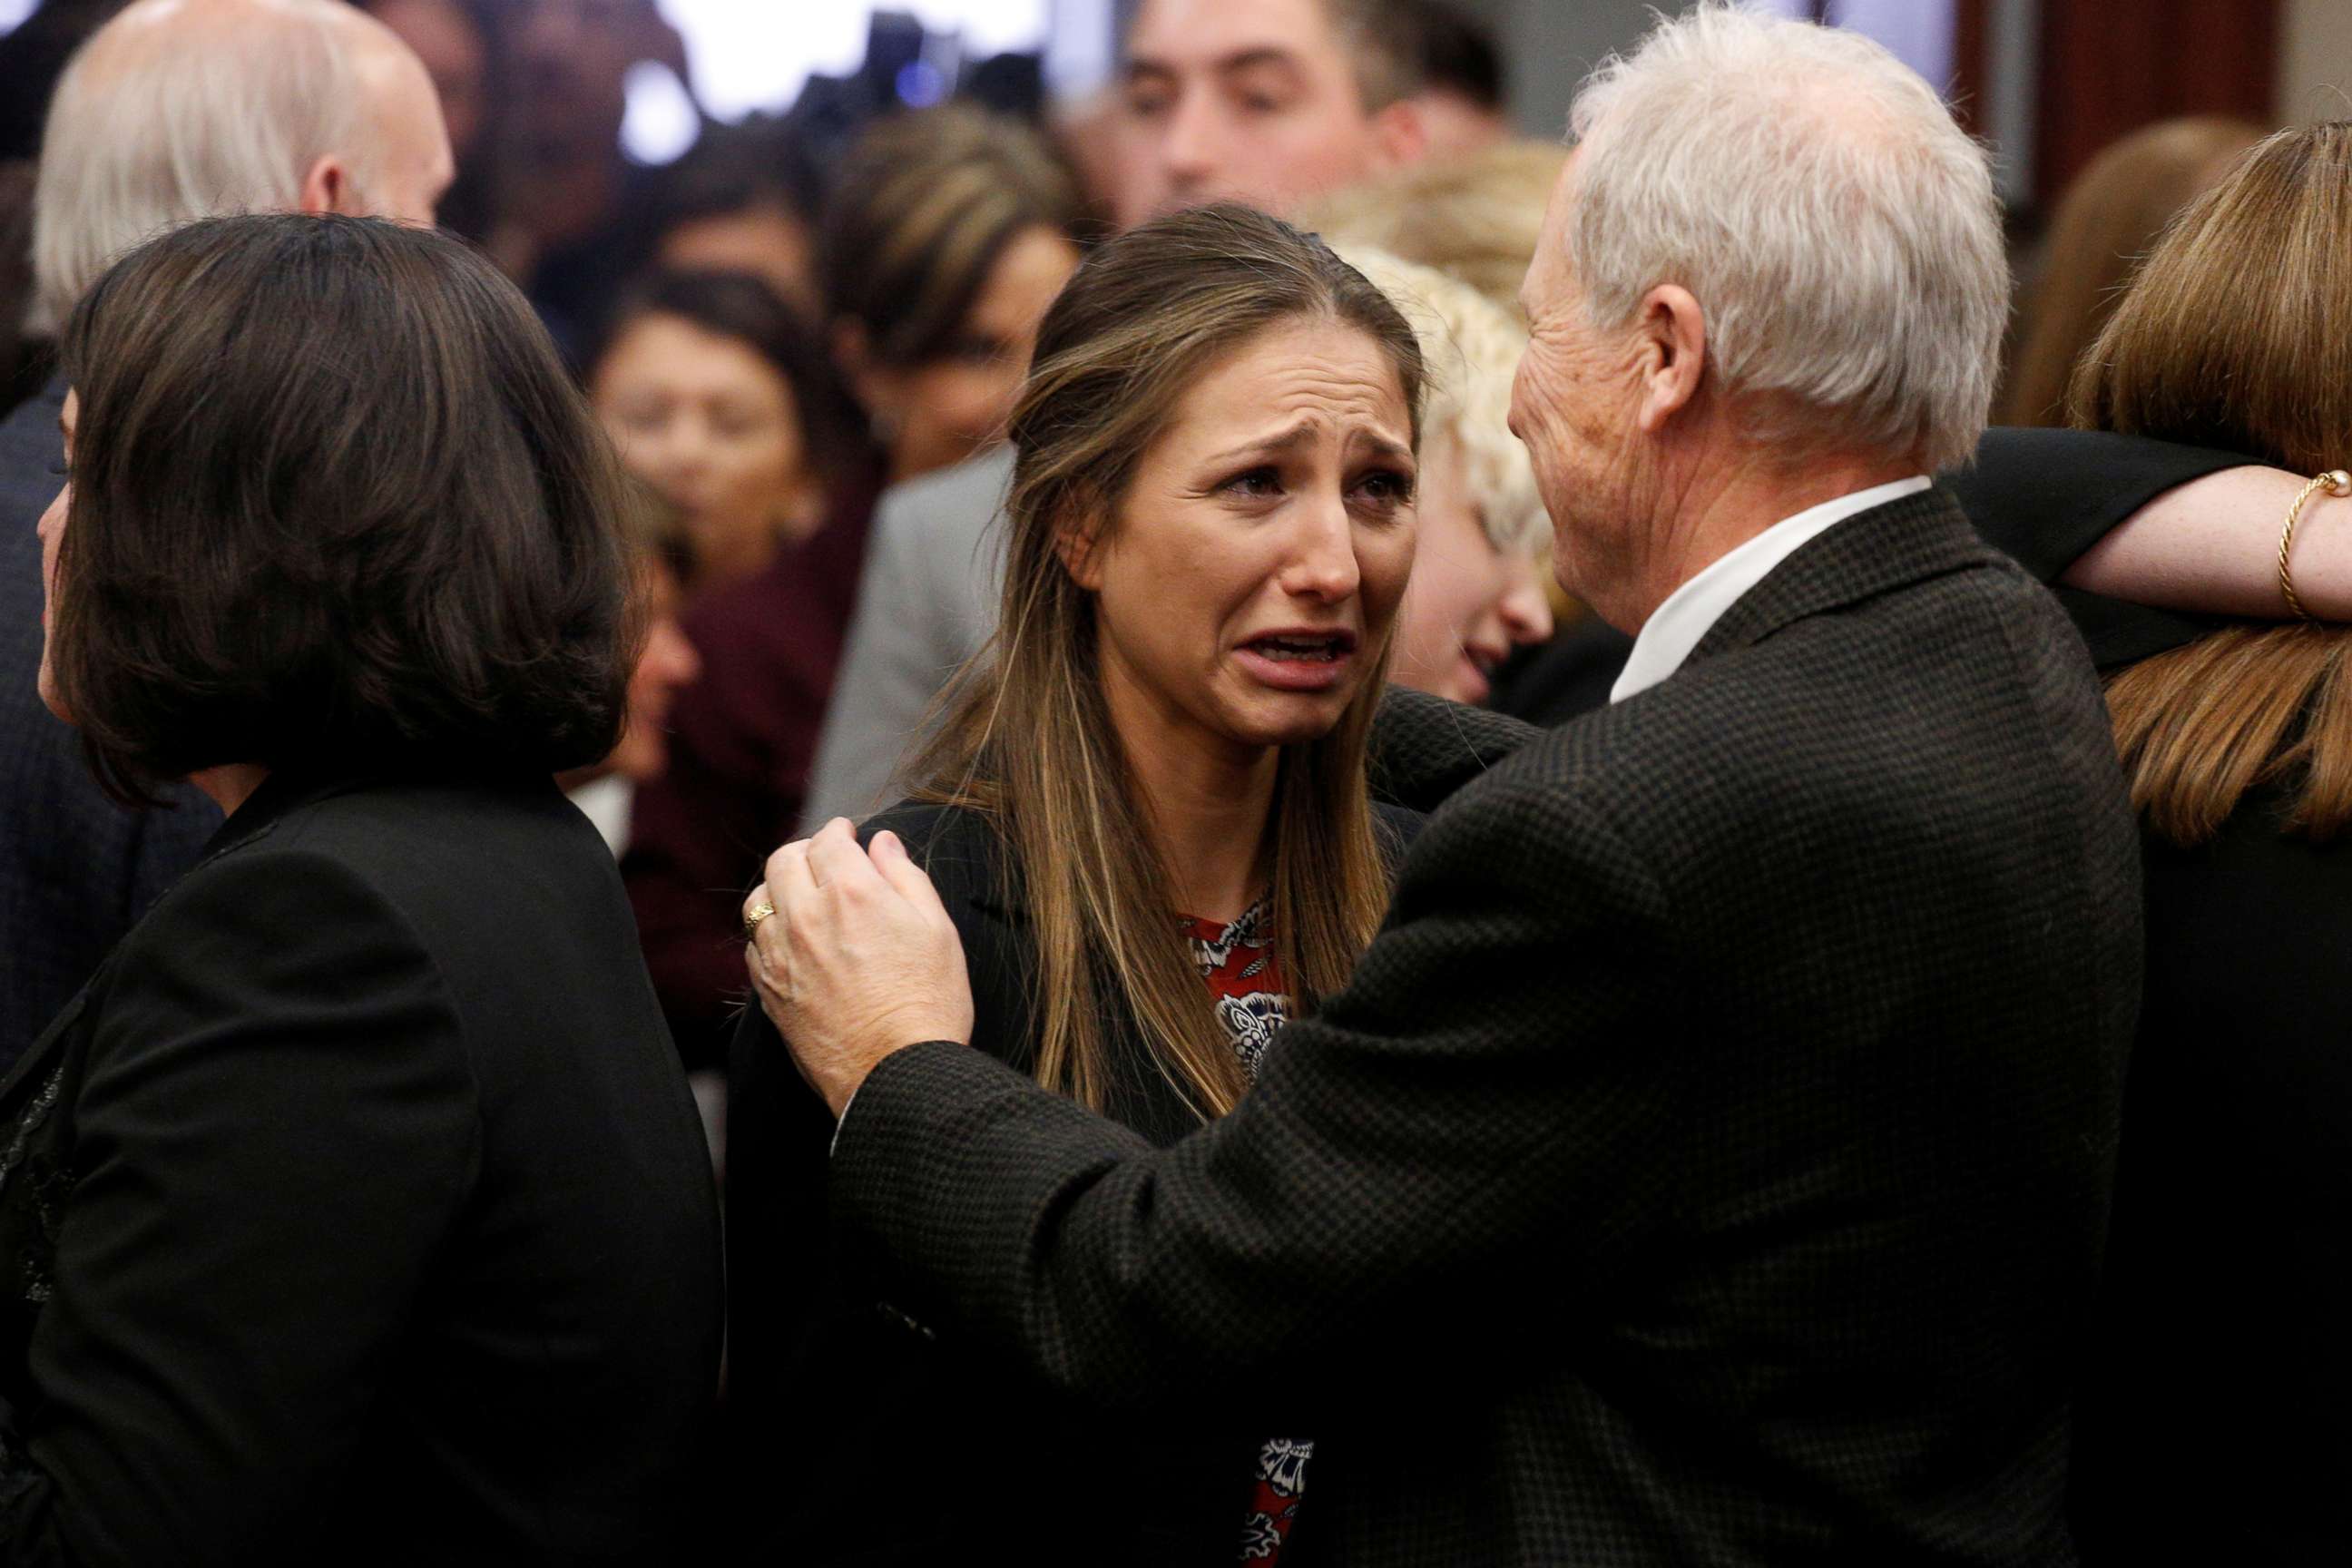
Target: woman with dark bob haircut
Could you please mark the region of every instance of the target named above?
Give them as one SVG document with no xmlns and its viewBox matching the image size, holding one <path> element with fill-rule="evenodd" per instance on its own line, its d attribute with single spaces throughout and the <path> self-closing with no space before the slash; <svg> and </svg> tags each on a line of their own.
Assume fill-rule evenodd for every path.
<svg viewBox="0 0 2352 1568">
<path fill-rule="evenodd" d="M 121 794 L 188 777 L 230 814 L 203 858 L 137 925 L 0 1088 L 0 1562 L 625 1563 L 656 1559 L 715 1387 L 720 1321 L 718 1218 L 702 1136 L 649 987 L 611 856 L 549 776 L 613 749 L 635 648 L 617 467 L 520 294 L 456 241 L 374 220 L 270 215 L 197 222 L 119 261 L 79 304 L 64 334 L 66 485 L 41 521 L 49 614 L 40 689 Z"/>
</svg>

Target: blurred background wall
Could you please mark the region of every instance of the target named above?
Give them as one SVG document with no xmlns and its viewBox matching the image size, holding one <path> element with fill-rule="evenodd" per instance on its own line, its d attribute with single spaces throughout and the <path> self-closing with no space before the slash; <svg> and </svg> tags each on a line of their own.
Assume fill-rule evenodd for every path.
<svg viewBox="0 0 2352 1568">
<path fill-rule="evenodd" d="M 2285 121 L 2305 122 L 2352 116 L 2352 98 L 2347 98 L 2347 81 L 2352 81 L 2352 5 L 2344 0 L 2288 0 L 2281 32 L 2276 104 L 2279 117 Z"/>
</svg>

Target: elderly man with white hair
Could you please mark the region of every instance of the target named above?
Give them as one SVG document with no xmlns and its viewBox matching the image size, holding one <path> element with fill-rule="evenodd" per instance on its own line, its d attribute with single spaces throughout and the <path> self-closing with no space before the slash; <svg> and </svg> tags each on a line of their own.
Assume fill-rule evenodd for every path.
<svg viewBox="0 0 2352 1568">
<path fill-rule="evenodd" d="M 763 1005 L 837 1116 L 830 1198 L 878 1299 L 930 1334 L 992 1346 L 1081 1398 L 1193 1412 L 1318 1439 L 1298 1541 L 1345 1564 L 2069 1564 L 2063 1507 L 2071 1374 L 2101 1258 L 2121 1082 L 2140 967 L 2134 833 L 2088 658 L 2054 601 L 1979 540 L 1927 472 L 1969 451 L 1986 413 L 2003 310 L 2003 261 L 1987 162 L 1921 80 L 1853 36 L 1710 6 L 1665 23 L 1589 85 L 1528 299 L 1534 329 L 1513 412 L 1555 521 L 1563 580 L 1640 641 L 1612 707 L 1542 735 L 1468 710 L 1401 699 L 1381 763 L 1410 789 L 1438 790 L 1469 742 L 1491 765 L 1436 810 L 1406 859 L 1391 916 L 1345 988 L 1294 1026 L 1234 1113 L 1157 1151 L 961 1044 L 971 1016 L 955 935 L 920 872 L 887 837 L 863 851 L 842 823 L 772 857 L 751 931 Z"/>
<path fill-rule="evenodd" d="M 289 210 L 378 215 L 426 225 L 454 173 L 437 100 L 421 63 L 388 29 L 339 0 L 139 0 L 94 34 L 68 67 L 49 108 L 35 202 L 35 331 L 52 332 L 111 259 L 159 231 L 197 217 L 238 211 Z M 0 1068 L 15 1058 L 60 1009 L 162 889 L 187 867 L 221 819 L 218 810 L 191 789 L 172 791 L 165 808 L 131 814 L 104 799 L 68 729 L 50 721 L 35 688 L 42 642 L 40 552 L 34 524 L 59 489 L 59 420 L 67 388 L 58 381 L 0 422 Z"/>
</svg>

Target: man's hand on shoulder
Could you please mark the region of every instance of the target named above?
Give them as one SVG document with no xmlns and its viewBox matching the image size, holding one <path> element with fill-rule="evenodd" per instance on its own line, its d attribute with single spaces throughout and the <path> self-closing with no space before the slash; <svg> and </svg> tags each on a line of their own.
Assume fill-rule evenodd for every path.
<svg viewBox="0 0 2352 1568">
<path fill-rule="evenodd" d="M 787 844 L 768 859 L 765 882 L 747 898 L 744 912 L 751 941 L 747 960 L 763 1009 L 791 1048 L 797 1068 L 837 1116 L 882 1058 L 913 1044 L 941 1040 L 970 1044 L 974 1009 L 961 939 L 929 879 L 892 833 L 877 834 L 869 850 L 859 846 L 849 822 L 836 817 L 812 838 Z"/>
</svg>

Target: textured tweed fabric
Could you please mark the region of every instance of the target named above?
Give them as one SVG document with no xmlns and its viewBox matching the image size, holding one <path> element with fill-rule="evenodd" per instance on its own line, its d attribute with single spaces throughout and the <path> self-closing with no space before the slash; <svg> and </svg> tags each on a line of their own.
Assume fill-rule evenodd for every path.
<svg viewBox="0 0 2352 1568">
<path fill-rule="evenodd" d="M 1384 716 L 1385 786 L 1418 805 L 1470 774 L 1410 852 L 1390 920 L 1345 992 L 1295 1026 L 1237 1112 L 1171 1148 L 1156 1150 L 969 1050 L 930 1043 L 887 1059 L 856 1097 L 834 1156 L 834 1200 L 878 1297 L 939 1333 L 993 1346 L 1089 1400 L 1132 1406 L 1228 1400 L 1269 1430 L 1316 1434 L 1315 1507 L 1297 1534 L 1302 1559 L 1352 1564 L 2070 1564 L 2063 1507 L 2070 1378 L 2101 1258 L 2122 1071 L 2140 984 L 2136 839 L 2088 658 L 2057 605 L 1934 491 L 1867 512 L 1807 545 L 1727 613 L 1681 672 L 1654 690 L 1549 733 L 1408 700 Z"/>
</svg>

